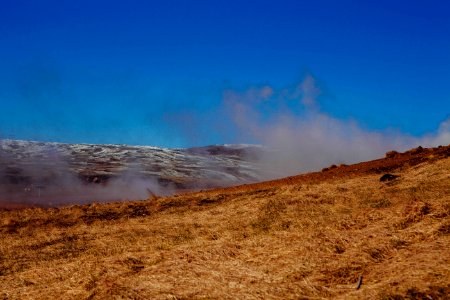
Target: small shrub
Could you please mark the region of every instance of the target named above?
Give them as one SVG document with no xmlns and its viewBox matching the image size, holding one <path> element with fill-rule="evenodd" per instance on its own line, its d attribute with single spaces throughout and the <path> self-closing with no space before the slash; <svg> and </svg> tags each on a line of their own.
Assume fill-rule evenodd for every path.
<svg viewBox="0 0 450 300">
<path fill-rule="evenodd" d="M 379 262 L 383 261 L 385 259 L 386 255 L 385 250 L 377 248 L 373 248 L 366 250 L 366 251 L 374 261 Z"/>
<path fill-rule="evenodd" d="M 447 223 L 442 225 L 438 228 L 437 232 L 440 234 L 445 235 L 446 235 L 450 234 L 450 223 Z"/>
<path fill-rule="evenodd" d="M 396 151 L 389 151 L 388 153 L 387 151 L 385 157 L 388 158 L 392 158 L 396 157 L 399 153 Z"/>
<path fill-rule="evenodd" d="M 287 230 L 291 227 L 292 223 L 291 221 L 283 221 L 280 226 L 281 229 L 283 230 Z"/>
<path fill-rule="evenodd" d="M 400 249 L 405 248 L 408 244 L 409 243 L 405 241 L 397 238 L 390 240 L 390 245 L 395 249 Z"/>
<path fill-rule="evenodd" d="M 389 207 L 392 205 L 391 201 L 385 198 L 379 199 L 373 199 L 368 197 L 360 202 L 363 202 L 361 203 L 368 206 L 372 208 L 384 208 Z"/>
<path fill-rule="evenodd" d="M 130 257 L 125 260 L 124 261 L 123 263 L 128 266 L 130 270 L 134 272 L 138 272 L 145 268 L 143 261 L 142 260 L 131 257 Z"/>
<path fill-rule="evenodd" d="M 261 207 L 257 219 L 251 224 L 252 228 L 263 231 L 267 231 L 271 228 L 272 224 L 278 221 L 281 211 L 285 209 L 285 205 L 279 201 L 276 201 L 271 199 Z"/>
<path fill-rule="evenodd" d="M 185 229 L 180 231 L 176 234 L 172 236 L 172 240 L 174 244 L 180 244 L 185 243 L 193 239 L 194 237 L 192 233 L 189 229 Z"/>
<path fill-rule="evenodd" d="M 385 208 L 391 206 L 391 202 L 387 199 L 380 199 L 370 204 L 371 207 L 374 208 Z"/>
<path fill-rule="evenodd" d="M 338 254 L 341 254 L 345 252 L 345 248 L 342 246 L 337 244 L 335 245 L 334 246 L 334 252 Z"/>
</svg>

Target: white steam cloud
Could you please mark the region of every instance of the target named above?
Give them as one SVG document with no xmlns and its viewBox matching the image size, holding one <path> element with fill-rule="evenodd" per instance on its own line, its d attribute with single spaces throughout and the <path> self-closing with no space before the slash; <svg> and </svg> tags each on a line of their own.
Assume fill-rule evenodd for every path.
<svg viewBox="0 0 450 300">
<path fill-rule="evenodd" d="M 224 93 L 223 109 L 224 117 L 232 121 L 237 130 L 237 134 L 241 140 L 251 140 L 268 147 L 269 151 L 261 159 L 268 171 L 272 173 L 271 177 L 285 176 L 307 171 L 318 170 L 331 164 L 352 163 L 382 157 L 386 151 L 393 150 L 403 151 L 421 145 L 427 147 L 450 144 L 450 118 L 442 123 L 436 133 L 418 137 L 392 131 L 376 131 L 365 129 L 354 120 L 341 120 L 320 110 L 317 100 L 321 92 L 317 86 L 313 77 L 309 75 L 300 83 L 293 88 L 277 90 L 270 86 L 252 87 L 242 92 L 228 91 Z"/>
</svg>

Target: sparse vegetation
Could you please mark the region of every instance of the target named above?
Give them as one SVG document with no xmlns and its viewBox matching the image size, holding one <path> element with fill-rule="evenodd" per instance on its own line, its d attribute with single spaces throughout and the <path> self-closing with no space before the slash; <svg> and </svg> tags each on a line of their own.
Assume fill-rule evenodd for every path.
<svg viewBox="0 0 450 300">
<path fill-rule="evenodd" d="M 323 172 L 252 185 L 165 197 L 153 197 L 147 201 L 88 205 L 46 209 L 32 208 L 0 212 L 0 299 L 50 298 L 67 299 L 180 299 L 199 298 L 342 299 L 444 299 L 450 292 L 450 176 L 450 158 L 434 156 L 432 162 L 414 157 L 401 163 L 389 159 L 390 168 L 401 175 L 394 185 L 378 181 L 386 166 L 380 161 L 365 165 L 338 167 Z M 429 150 L 423 149 L 413 155 L 428 155 Z M 362 275 L 364 279 L 360 288 L 355 289 Z M 395 153 L 395 159 L 402 159 L 402 154 Z"/>
</svg>

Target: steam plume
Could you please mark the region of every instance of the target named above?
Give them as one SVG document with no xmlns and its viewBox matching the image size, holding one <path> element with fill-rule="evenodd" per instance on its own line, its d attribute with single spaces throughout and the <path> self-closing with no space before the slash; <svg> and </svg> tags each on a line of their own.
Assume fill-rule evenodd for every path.
<svg viewBox="0 0 450 300">
<path fill-rule="evenodd" d="M 341 120 L 319 109 L 318 97 L 321 92 L 312 76 L 308 75 L 305 79 L 293 88 L 289 88 L 277 90 L 270 86 L 252 87 L 247 90 L 240 92 L 229 90 L 224 93 L 223 106 L 222 111 L 237 129 L 236 136 L 247 141 L 251 140 L 266 146 L 271 150 L 261 157 L 267 169 L 272 171 L 273 176 L 284 176 L 302 172 L 320 169 L 331 164 L 350 163 L 368 160 L 383 156 L 386 151 L 394 149 L 401 151 L 420 145 L 428 147 L 442 145 L 450 143 L 450 118 L 442 123 L 436 133 L 418 137 L 392 131 L 377 131 L 365 129 L 353 120 Z M 269 112 L 266 107 L 272 108 Z"/>
</svg>

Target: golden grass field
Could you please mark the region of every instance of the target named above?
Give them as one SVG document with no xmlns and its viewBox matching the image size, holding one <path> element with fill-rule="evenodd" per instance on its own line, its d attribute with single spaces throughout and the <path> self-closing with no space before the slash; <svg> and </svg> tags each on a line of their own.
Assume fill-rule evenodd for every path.
<svg viewBox="0 0 450 300">
<path fill-rule="evenodd" d="M 275 181 L 232 188 L 198 192 L 140 201 L 51 208 L 30 208 L 0 212 L 0 299 L 445 299 L 450 293 L 450 147 L 397 154 L 391 153 L 388 158 L 356 165 L 334 167 L 324 171 Z M 401 176 L 392 181 L 380 182 L 380 177 L 386 172 Z M 362 275 L 362 285 L 357 290 L 357 284 Z"/>
</svg>

